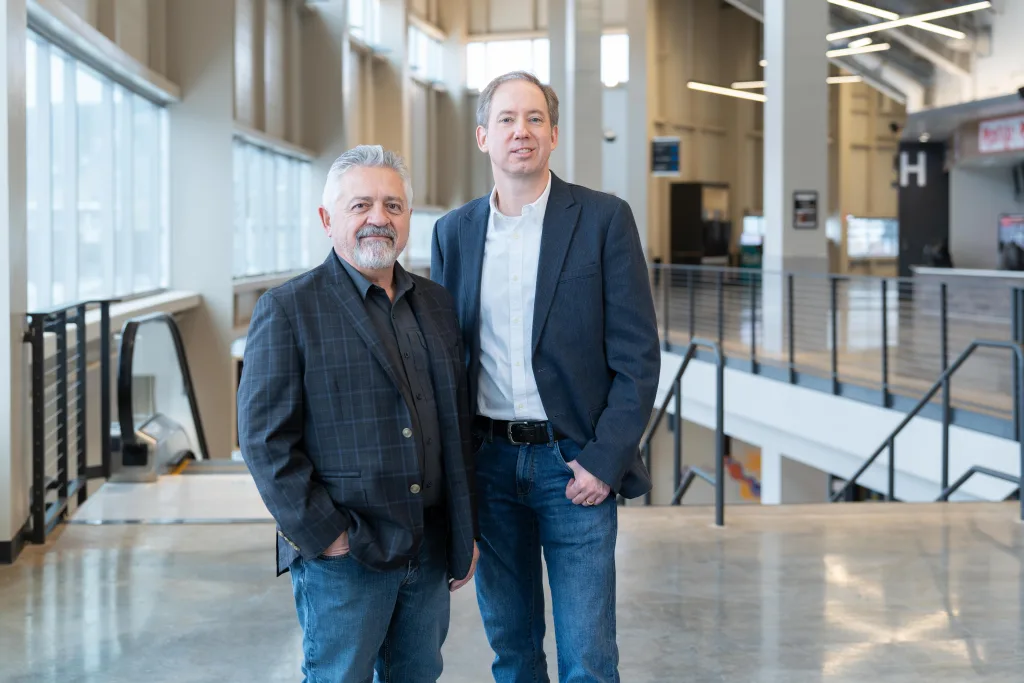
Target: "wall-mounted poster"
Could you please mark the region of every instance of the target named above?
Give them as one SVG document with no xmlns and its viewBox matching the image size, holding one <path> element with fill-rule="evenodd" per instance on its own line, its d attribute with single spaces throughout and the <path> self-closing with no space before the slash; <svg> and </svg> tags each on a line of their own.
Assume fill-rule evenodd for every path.
<svg viewBox="0 0 1024 683">
<path fill-rule="evenodd" d="M 652 175 L 662 177 L 667 176 L 676 177 L 680 176 L 680 136 L 657 136 L 652 139 Z"/>
<path fill-rule="evenodd" d="M 818 215 L 818 191 L 804 190 L 806 191 L 795 191 L 793 196 L 794 222 L 793 224 L 795 229 L 817 229 L 819 220 Z"/>
</svg>

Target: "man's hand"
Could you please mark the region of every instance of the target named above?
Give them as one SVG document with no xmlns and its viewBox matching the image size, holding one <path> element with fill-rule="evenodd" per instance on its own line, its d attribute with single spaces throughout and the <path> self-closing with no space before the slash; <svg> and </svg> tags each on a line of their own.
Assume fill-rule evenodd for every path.
<svg viewBox="0 0 1024 683">
<path fill-rule="evenodd" d="M 337 557 L 345 555 L 350 552 L 348 531 L 344 531 L 338 539 L 331 544 L 322 554 L 325 557 Z"/>
<path fill-rule="evenodd" d="M 474 548 L 471 566 L 467 575 L 464 579 L 450 581 L 449 586 L 450 592 L 453 593 L 466 585 L 473 578 L 479 557 L 479 549 L 474 541 Z"/>
<path fill-rule="evenodd" d="M 610 487 L 573 460 L 567 463 L 576 475 L 568 484 L 566 490 L 566 497 L 576 505 L 593 506 L 600 505 L 608 496 L 610 492 Z"/>
</svg>

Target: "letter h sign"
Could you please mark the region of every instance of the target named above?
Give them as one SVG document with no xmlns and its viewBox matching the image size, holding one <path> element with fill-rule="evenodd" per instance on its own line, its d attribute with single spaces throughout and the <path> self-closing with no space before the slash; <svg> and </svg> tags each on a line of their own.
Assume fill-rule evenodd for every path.
<svg viewBox="0 0 1024 683">
<path fill-rule="evenodd" d="M 917 176 L 917 186 L 921 188 L 925 187 L 927 183 L 926 171 L 927 159 L 927 154 L 923 151 L 917 151 L 917 163 L 912 165 L 909 163 L 909 153 L 903 150 L 900 154 L 900 187 L 909 187 L 910 175 L 913 174 Z"/>
</svg>

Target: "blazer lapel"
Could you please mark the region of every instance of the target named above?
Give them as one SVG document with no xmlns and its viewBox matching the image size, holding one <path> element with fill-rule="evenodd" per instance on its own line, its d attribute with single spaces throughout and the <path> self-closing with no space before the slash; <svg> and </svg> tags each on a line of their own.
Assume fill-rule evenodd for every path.
<svg viewBox="0 0 1024 683">
<path fill-rule="evenodd" d="M 479 318 L 482 269 L 490 207 L 489 201 L 485 196 L 473 211 L 462 217 L 460 227 L 460 250 L 464 275 L 462 279 L 464 300 L 469 304 L 466 309 L 475 321 Z"/>
<path fill-rule="evenodd" d="M 552 304 L 560 273 L 579 218 L 580 206 L 575 203 L 569 185 L 553 174 L 551 191 L 543 222 L 541 246 L 537 279 L 532 339 L 532 352 L 535 352 Z"/>
<path fill-rule="evenodd" d="M 347 314 L 355 329 L 401 393 L 409 405 L 413 405 L 412 400 L 407 391 L 405 382 L 400 381 L 400 376 L 389 355 L 385 349 L 354 284 L 332 251 L 324 265 L 330 274 L 330 282 L 327 288 L 330 294 Z"/>
</svg>

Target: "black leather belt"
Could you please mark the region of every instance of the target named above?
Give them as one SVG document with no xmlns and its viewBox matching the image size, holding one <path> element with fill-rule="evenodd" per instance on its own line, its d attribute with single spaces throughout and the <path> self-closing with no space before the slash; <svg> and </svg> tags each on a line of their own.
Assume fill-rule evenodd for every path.
<svg viewBox="0 0 1024 683">
<path fill-rule="evenodd" d="M 492 437 L 504 439 L 514 445 L 534 445 L 547 444 L 552 440 L 549 434 L 549 421 L 513 421 L 495 420 L 482 416 L 477 416 L 474 420 L 473 427 L 475 432 Z M 567 437 L 555 429 L 552 424 L 551 429 L 555 441 L 561 440 Z"/>
</svg>

